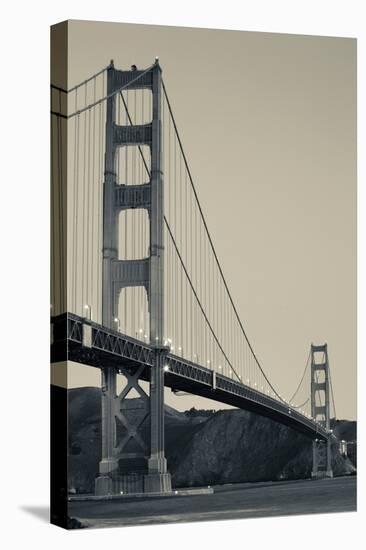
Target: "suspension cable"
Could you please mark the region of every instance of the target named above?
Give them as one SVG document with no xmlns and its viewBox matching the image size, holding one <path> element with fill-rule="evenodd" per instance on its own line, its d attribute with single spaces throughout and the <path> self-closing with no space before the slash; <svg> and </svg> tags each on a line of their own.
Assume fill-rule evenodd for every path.
<svg viewBox="0 0 366 550">
<path fill-rule="evenodd" d="M 241 379 L 228 358 L 219 341 L 208 318 L 200 300 L 195 290 L 191 279 L 182 258 L 175 240 L 168 222 L 164 215 L 164 220 L 175 249 L 187 279 L 194 295 L 203 315 L 212 334 L 223 355 L 233 371 L 236 375 L 239 381 L 241 381 Z"/>
<path fill-rule="evenodd" d="M 299 383 L 296 389 L 296 390 L 292 396 L 289 400 L 289 403 L 291 403 L 298 392 L 300 388 L 306 374 L 308 367 L 309 361 L 311 354 L 311 350 L 310 350 L 308 355 L 303 374 Z"/>
<path fill-rule="evenodd" d="M 268 378 L 261 365 L 250 343 L 234 303 L 221 267 L 218 258 L 198 197 L 190 170 L 177 127 L 165 86 L 162 80 L 162 85 L 165 97 L 176 134 L 184 162 L 189 178 L 190 182 L 197 204 L 215 260 L 225 287 L 228 296 L 241 330 L 257 365 L 271 389 L 281 401 L 285 401 L 278 393 Z M 241 379 L 228 358 L 221 345 L 206 314 L 195 290 L 191 279 L 189 275 L 166 217 L 164 215 L 164 220 L 175 249 L 188 281 L 203 315 L 212 334 L 224 357 L 239 380 Z M 127 86 L 122 87 L 112 94 L 119 93 L 123 103 L 130 125 L 134 126 L 126 102 L 121 91 L 131 84 L 130 82 Z M 137 146 L 147 173 L 150 178 L 150 172 L 140 145 Z M 299 384 L 295 392 L 290 401 L 295 397 L 303 381 L 309 361 L 310 354 L 309 354 L 303 375 Z M 308 398 L 303 404 L 294 408 L 300 408 L 306 404 L 309 400 Z M 151 68 L 151 66 L 138 77 L 139 78 Z"/>
<path fill-rule="evenodd" d="M 213 336 L 223 355 L 233 371 L 236 375 L 239 381 L 241 379 L 228 358 L 219 341 L 207 316 L 196 292 L 193 284 L 180 253 L 176 242 L 167 219 L 164 215 L 164 221 L 181 264 L 187 279 L 201 311 Z M 132 126 L 133 122 L 129 113 L 128 107 L 121 91 L 120 90 L 120 95 L 122 99 L 126 112 L 129 121 Z M 147 165 L 143 152 L 139 144 L 138 149 L 143 161 L 146 170 L 150 178 L 150 172 Z"/>
<path fill-rule="evenodd" d="M 59 117 L 69 119 L 86 111 L 109 99 L 119 93 L 123 90 L 129 88 L 133 84 L 143 77 L 147 72 L 151 71 L 155 64 L 153 64 L 135 78 L 129 82 L 103 97 L 79 110 L 76 111 L 68 115 L 63 114 L 52 110 L 51 113 L 52 114 Z"/>
<path fill-rule="evenodd" d="M 332 400 L 333 404 L 334 414 L 335 419 L 337 418 L 336 411 L 336 407 L 334 398 L 333 387 L 331 374 L 331 370 L 329 366 L 329 359 L 328 361 L 328 365 L 329 379 L 331 391 Z"/>
<path fill-rule="evenodd" d="M 80 87 L 86 84 L 95 78 L 102 74 L 112 66 L 110 64 L 102 69 L 85 80 L 79 83 L 68 90 L 64 88 L 55 85 L 51 83 L 51 88 L 64 93 L 70 93 L 76 90 Z"/>
<path fill-rule="evenodd" d="M 257 365 L 271 389 L 281 401 L 285 401 L 278 393 L 268 378 L 263 369 L 252 347 L 244 328 L 234 303 L 225 278 L 209 231 L 207 225 L 198 197 L 190 170 L 180 137 L 165 86 L 163 79 L 162 80 L 162 86 L 164 94 L 172 120 L 183 158 L 196 201 L 199 209 L 209 242 L 217 264 L 221 276 L 226 290 L 231 304 L 236 317 L 242 332 L 254 358 Z"/>
<path fill-rule="evenodd" d="M 309 396 L 302 404 L 298 405 L 291 405 L 291 408 L 300 409 L 302 408 L 309 402 L 310 398 Z"/>
</svg>

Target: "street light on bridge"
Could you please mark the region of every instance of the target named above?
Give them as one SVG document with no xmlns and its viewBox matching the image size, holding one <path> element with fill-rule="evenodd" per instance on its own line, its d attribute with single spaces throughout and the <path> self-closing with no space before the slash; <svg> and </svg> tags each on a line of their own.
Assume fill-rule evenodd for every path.
<svg viewBox="0 0 366 550">
<path fill-rule="evenodd" d="M 92 318 L 92 309 L 90 305 L 89 304 L 85 304 L 84 307 L 85 314 L 85 318 L 88 318 L 91 322 Z"/>
</svg>

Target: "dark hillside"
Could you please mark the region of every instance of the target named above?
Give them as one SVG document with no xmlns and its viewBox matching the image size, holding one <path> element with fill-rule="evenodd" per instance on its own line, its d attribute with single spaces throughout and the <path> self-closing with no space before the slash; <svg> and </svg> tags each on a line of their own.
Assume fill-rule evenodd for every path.
<svg viewBox="0 0 366 550">
<path fill-rule="evenodd" d="M 311 473 L 312 455 L 311 441 L 301 434 L 273 421 L 242 410 L 225 410 L 214 413 L 207 411 L 190 411 L 185 413 L 179 412 L 169 406 L 165 408 L 166 441 L 166 453 L 174 487 L 199 486 L 213 484 L 288 479 L 299 479 L 309 477 Z M 100 388 L 81 388 L 69 390 L 69 490 L 80 492 L 92 492 L 101 450 L 100 415 Z M 350 461 L 341 457 L 337 445 L 334 450 L 334 475 L 354 474 L 355 469 Z M 355 436 L 355 423 L 339 420 L 334 428 L 336 435 L 342 439 Z M 134 399 L 129 414 L 140 415 L 139 399 Z"/>
</svg>

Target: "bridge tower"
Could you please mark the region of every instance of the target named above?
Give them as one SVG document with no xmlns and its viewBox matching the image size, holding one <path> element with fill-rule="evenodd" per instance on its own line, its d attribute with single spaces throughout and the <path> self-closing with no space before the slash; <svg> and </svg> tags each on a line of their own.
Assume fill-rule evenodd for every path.
<svg viewBox="0 0 366 550">
<path fill-rule="evenodd" d="M 101 367 L 102 383 L 102 455 L 95 484 L 95 494 L 100 495 L 134 492 L 171 492 L 171 478 L 168 472 L 164 449 L 164 356 L 168 350 L 163 344 L 164 316 L 163 290 L 164 282 L 163 203 L 162 143 L 161 102 L 161 69 L 157 59 L 150 71 L 138 71 L 135 66 L 129 71 L 116 70 L 112 60 L 107 73 L 107 91 L 105 173 L 103 192 L 103 235 L 102 318 L 104 326 L 115 329 L 115 320 L 118 316 L 118 302 L 122 288 L 142 286 L 146 289 L 150 324 L 150 343 L 155 349 L 155 365 L 149 370 L 149 396 L 138 383 L 145 368 L 137 368 L 122 363 L 119 368 L 107 366 Z M 148 257 L 130 260 L 118 259 L 118 218 L 121 210 L 143 208 L 147 210 L 149 218 L 150 237 Z M 151 157 L 150 177 L 148 182 L 137 185 L 120 184 L 117 180 L 116 167 L 116 154 L 118 147 L 131 146 L 149 146 Z M 130 90 L 146 89 L 152 92 L 152 121 L 145 124 L 123 126 L 116 124 L 116 92 L 123 87 Z M 142 410 L 137 411 L 134 420 L 125 412 L 131 407 L 126 396 L 132 388 L 141 396 L 140 403 Z M 125 375 L 127 383 L 121 394 L 117 395 L 117 374 Z M 148 427 L 145 439 L 141 433 L 142 424 Z M 122 430 L 117 431 L 117 422 Z"/>
<path fill-rule="evenodd" d="M 311 344 L 311 413 L 312 417 L 328 430 L 330 430 L 330 403 L 329 380 L 329 366 L 327 344 L 321 345 L 315 345 Z M 313 442 L 313 461 L 312 478 L 333 477 L 331 458 L 331 441 L 329 437 L 326 441 L 316 438 Z M 318 405 L 316 399 L 318 395 L 320 403 L 325 403 L 322 405 Z M 320 362 L 318 359 L 320 354 Z M 321 399 L 323 395 L 323 401 Z"/>
</svg>

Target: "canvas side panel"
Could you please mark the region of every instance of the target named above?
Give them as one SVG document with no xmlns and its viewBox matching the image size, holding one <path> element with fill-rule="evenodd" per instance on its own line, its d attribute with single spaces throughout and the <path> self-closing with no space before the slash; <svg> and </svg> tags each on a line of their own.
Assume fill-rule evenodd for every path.
<svg viewBox="0 0 366 550">
<path fill-rule="evenodd" d="M 63 116 L 67 114 L 67 107 L 68 67 L 68 22 L 63 22 L 51 27 L 51 96 L 50 100 L 51 116 L 51 218 L 50 222 L 51 234 L 51 395 L 51 523 L 67 528 L 67 414 L 67 367 L 62 368 L 63 362 L 67 357 L 66 329 L 67 293 L 67 155 L 67 119 Z M 52 345 L 56 339 L 57 347 Z"/>
</svg>

